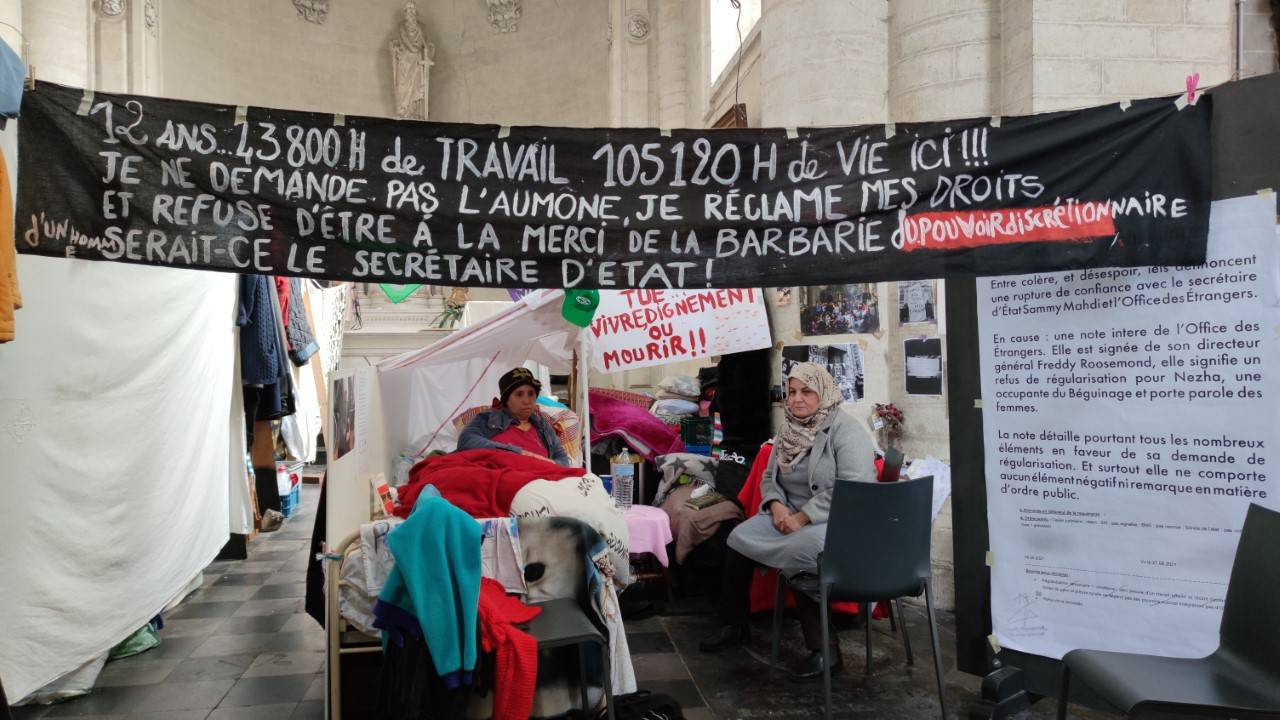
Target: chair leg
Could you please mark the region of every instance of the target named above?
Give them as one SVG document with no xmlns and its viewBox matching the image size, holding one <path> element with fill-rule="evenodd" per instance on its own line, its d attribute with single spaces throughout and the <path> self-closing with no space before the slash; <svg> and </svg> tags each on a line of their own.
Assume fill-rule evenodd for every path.
<svg viewBox="0 0 1280 720">
<path fill-rule="evenodd" d="M 933 603 L 931 582 L 926 579 L 925 588 L 926 606 L 930 628 L 930 634 L 935 670 L 936 679 L 938 687 L 941 716 L 944 720 L 948 717 L 941 659 L 941 651 L 937 628 L 936 616 Z"/>
<path fill-rule="evenodd" d="M 580 701 L 582 710 L 585 715 L 591 711 L 588 704 L 587 681 L 585 666 L 586 657 L 585 646 L 580 644 L 578 646 L 578 670 L 580 689 Z"/>
<path fill-rule="evenodd" d="M 866 659 L 864 675 L 868 677 L 872 676 L 872 634 L 871 609 L 874 603 L 868 602 L 862 602 L 859 607 L 859 614 L 863 616 L 865 631 L 865 637 Z"/>
<path fill-rule="evenodd" d="M 615 720 L 615 712 L 612 693 L 611 674 L 611 666 L 610 649 L 607 642 L 601 645 L 604 672 L 603 683 L 608 720 Z"/>
<path fill-rule="evenodd" d="M 832 709 L 831 684 L 831 658 L 828 599 L 828 587 L 825 583 L 820 585 L 820 607 L 824 694 L 824 720 L 830 720 Z"/>
<path fill-rule="evenodd" d="M 770 651 L 769 680 L 773 680 L 778 662 L 781 628 L 784 610 L 785 588 L 785 580 L 781 572 L 778 572 L 776 582 L 772 628 L 771 634 Z"/>
<path fill-rule="evenodd" d="M 1058 699 L 1057 720 L 1067 720 L 1068 701 L 1069 695 L 1070 673 L 1069 667 L 1064 661 L 1062 668 Z"/>
<path fill-rule="evenodd" d="M 898 618 L 898 623 L 902 633 L 906 657 L 906 664 L 910 667 L 914 665 L 914 661 L 907 624 L 905 618 L 905 614 L 902 610 L 901 602 L 901 598 L 894 598 L 893 605 L 896 610 L 895 614 Z"/>
<path fill-rule="evenodd" d="M 887 603 L 888 607 L 888 615 L 890 622 L 891 632 L 897 632 L 898 628 L 895 609 L 893 603 Z"/>
</svg>

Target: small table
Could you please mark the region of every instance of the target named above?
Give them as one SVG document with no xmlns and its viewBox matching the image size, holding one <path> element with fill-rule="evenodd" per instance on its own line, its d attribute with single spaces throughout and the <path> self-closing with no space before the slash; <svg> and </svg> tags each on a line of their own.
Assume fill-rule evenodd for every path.
<svg viewBox="0 0 1280 720">
<path fill-rule="evenodd" d="M 631 554 L 651 554 L 666 568 L 669 564 L 666 546 L 673 541 L 669 518 L 666 513 L 659 508 L 645 505 L 633 505 L 623 513 L 629 532 Z"/>
<path fill-rule="evenodd" d="M 659 508 L 643 505 L 633 505 L 623 513 L 628 529 L 631 555 L 640 555 L 647 554 L 656 559 L 661 568 L 660 572 L 637 572 L 633 574 L 634 581 L 662 579 L 669 601 L 672 595 L 672 585 L 668 565 L 667 545 L 673 541 L 669 519 L 666 513 Z"/>
</svg>

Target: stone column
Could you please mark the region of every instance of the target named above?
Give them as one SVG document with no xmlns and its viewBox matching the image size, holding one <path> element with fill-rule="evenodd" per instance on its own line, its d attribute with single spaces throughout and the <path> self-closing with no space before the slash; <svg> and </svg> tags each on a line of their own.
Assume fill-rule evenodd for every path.
<svg viewBox="0 0 1280 720">
<path fill-rule="evenodd" d="M 610 4 L 610 53 L 611 79 L 610 110 L 611 124 L 615 127 L 642 127 L 655 125 L 650 88 L 650 56 L 655 34 L 654 16 L 648 0 L 608 0 Z"/>
<path fill-rule="evenodd" d="M 159 95 L 161 91 L 159 34 L 161 30 L 160 0 L 24 0 L 22 4 L 25 31 L 31 51 L 30 61 L 35 67 L 38 78 L 101 91 Z"/>
<path fill-rule="evenodd" d="M 760 122 L 763 127 L 792 127 L 883 123 L 887 116 L 887 2 L 883 0 L 762 0 L 760 21 Z M 829 344 L 855 343 L 863 347 L 865 398 L 845 410 L 864 423 L 871 405 L 888 401 L 889 388 L 884 342 L 881 335 L 847 335 L 804 339 L 799 324 L 799 290 L 787 308 L 773 307 L 772 318 L 776 343 L 795 345 L 803 342 Z M 886 283 L 877 285 L 882 325 L 891 319 Z M 778 356 L 774 358 L 774 374 L 780 373 Z"/>
<path fill-rule="evenodd" d="M 970 0 L 958 5 L 930 0 L 895 0 L 891 6 L 889 22 L 889 92 L 890 114 L 895 122 L 934 120 L 996 114 L 1000 113 L 1001 46 L 1000 42 L 1001 24 L 1000 0 Z"/>
<path fill-rule="evenodd" d="M 850 0 L 842 3 L 829 0 L 763 0 L 761 14 L 761 61 L 762 121 L 765 126 L 843 125 L 884 122 L 886 118 L 887 3 L 883 0 Z"/>
<path fill-rule="evenodd" d="M 656 40 L 657 62 L 656 86 L 657 90 L 657 123 L 661 128 L 684 127 L 689 114 L 691 97 L 688 67 L 689 63 L 686 34 L 695 14 L 699 12 L 697 5 L 679 0 L 658 0 L 657 36 Z"/>
<path fill-rule="evenodd" d="M 159 0 L 94 0 L 94 16 L 93 63 L 96 79 L 95 89 L 140 94 L 159 94 L 161 88 L 159 46 Z"/>
</svg>

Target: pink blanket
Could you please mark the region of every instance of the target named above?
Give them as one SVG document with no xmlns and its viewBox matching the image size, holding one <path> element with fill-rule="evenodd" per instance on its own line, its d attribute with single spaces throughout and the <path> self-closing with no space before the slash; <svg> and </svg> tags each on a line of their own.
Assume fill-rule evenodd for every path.
<svg viewBox="0 0 1280 720">
<path fill-rule="evenodd" d="M 592 390 L 589 394 L 591 424 L 591 439 L 593 443 L 608 437 L 618 437 L 647 460 L 652 461 L 656 456 L 685 451 L 685 447 L 678 434 L 656 417 L 645 410 Z"/>
</svg>

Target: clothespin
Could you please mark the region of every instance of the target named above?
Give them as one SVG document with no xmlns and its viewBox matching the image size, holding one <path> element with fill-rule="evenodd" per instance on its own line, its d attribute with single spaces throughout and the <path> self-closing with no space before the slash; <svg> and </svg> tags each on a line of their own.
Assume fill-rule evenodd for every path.
<svg viewBox="0 0 1280 720">
<path fill-rule="evenodd" d="M 1187 100 L 1189 104 L 1195 104 L 1200 74 L 1197 72 L 1186 76 Z"/>
</svg>

